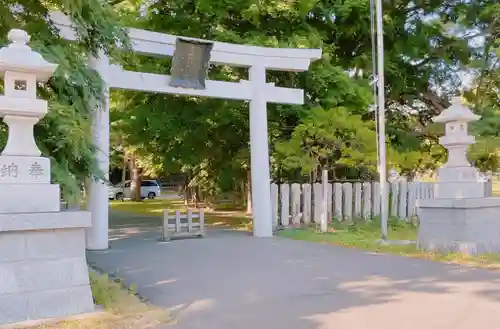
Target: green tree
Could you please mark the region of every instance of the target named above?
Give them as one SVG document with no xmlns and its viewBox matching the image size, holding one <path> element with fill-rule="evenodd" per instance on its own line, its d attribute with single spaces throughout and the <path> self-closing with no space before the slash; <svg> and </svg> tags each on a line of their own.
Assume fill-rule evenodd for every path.
<svg viewBox="0 0 500 329">
<path fill-rule="evenodd" d="M 99 175 L 95 161 L 90 131 L 91 121 L 91 110 L 88 106 L 92 99 L 100 99 L 101 78 L 92 70 L 86 64 L 88 54 L 95 54 L 102 48 L 107 54 L 115 54 L 118 40 L 127 47 L 126 33 L 119 27 L 118 19 L 110 6 L 100 0 L 76 1 L 57 0 L 47 1 L 17 1 L 5 0 L 0 5 L 1 20 L 0 25 L 0 38 L 5 45 L 8 31 L 13 28 L 25 29 L 31 36 L 30 44 L 34 50 L 39 51 L 47 61 L 59 64 L 54 76 L 45 84 L 39 86 L 39 96 L 49 101 L 49 112 L 34 129 L 37 143 L 43 154 L 52 160 L 52 175 L 54 182 L 59 183 L 66 198 L 74 199 L 79 197 L 79 192 L 85 179 L 92 173 Z M 48 13 L 53 10 L 59 10 L 70 16 L 74 23 L 79 41 L 71 43 L 60 38 L 56 30 L 48 18 Z M 0 131 L 0 144 L 5 146 L 6 128 L 2 125 Z"/>
<path fill-rule="evenodd" d="M 290 139 L 277 145 L 276 150 L 276 158 L 282 161 L 283 166 L 288 169 L 300 169 L 302 174 L 311 175 L 314 182 L 318 176 L 319 169 L 326 169 L 332 172 L 333 178 L 347 178 L 351 179 L 361 177 L 368 178 L 377 176 L 377 139 L 374 122 L 363 120 L 361 116 L 351 114 L 346 108 L 340 107 L 326 110 L 318 107 L 311 110 L 310 114 L 295 128 Z M 388 143 L 387 147 L 388 161 L 389 166 L 397 166 L 405 161 Z M 417 155 L 407 151 L 403 157 L 407 158 Z"/>
<path fill-rule="evenodd" d="M 150 5 L 144 16 L 137 15 L 129 22 L 134 26 L 167 33 L 231 42 L 277 47 L 322 48 L 324 57 L 312 65 L 308 73 L 269 72 L 267 79 L 279 85 L 305 89 L 306 103 L 302 106 L 268 105 L 268 116 L 271 153 L 275 155 L 271 160 L 273 178 L 296 177 L 297 163 L 306 162 L 307 171 L 322 165 L 322 160 L 348 169 L 348 175 L 359 175 L 359 166 L 372 173 L 375 165 L 374 115 L 369 110 L 372 97 L 369 83 L 373 75 L 369 0 L 327 1 L 298 0 L 293 2 L 225 0 L 170 1 L 160 0 Z M 460 2 L 452 1 L 398 1 L 384 2 L 384 24 L 386 81 L 387 135 L 391 164 L 410 176 L 419 171 L 432 170 L 443 161 L 444 151 L 438 144 L 439 131 L 429 120 L 449 105 L 449 97 L 461 89 L 463 72 L 492 50 L 486 50 L 484 45 L 471 42 L 490 30 L 495 23 L 496 5 L 493 0 Z M 214 194 L 223 189 L 233 188 L 246 178 L 248 162 L 248 106 L 241 102 L 136 93 L 123 93 L 117 107 L 121 119 L 119 133 L 155 164 L 162 164 L 161 170 L 173 168 L 188 172 L 193 182 Z M 125 63 L 128 69 L 150 72 L 168 73 L 171 61 L 134 56 Z M 234 81 L 247 78 L 244 69 L 216 65 L 208 72 L 211 79 Z M 372 143 L 363 155 L 350 145 L 357 145 L 356 137 L 366 141 L 367 135 Z M 331 127 L 350 133 L 335 138 L 339 149 L 331 145 Z M 333 122 L 326 126 L 320 120 L 323 116 Z M 344 119 L 335 124 L 335 114 Z"/>
</svg>

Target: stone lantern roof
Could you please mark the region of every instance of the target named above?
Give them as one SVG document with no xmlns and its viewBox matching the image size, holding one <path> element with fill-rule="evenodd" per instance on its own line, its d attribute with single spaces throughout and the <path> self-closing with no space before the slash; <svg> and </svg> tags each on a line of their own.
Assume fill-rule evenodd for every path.
<svg viewBox="0 0 500 329">
<path fill-rule="evenodd" d="M 58 65 L 48 62 L 38 53 L 33 51 L 27 44 L 30 39 L 30 37 L 27 32 L 19 29 L 12 29 L 8 34 L 8 38 L 11 43 L 6 47 L 0 48 L 0 74 L 3 77 L 7 71 L 14 71 L 37 75 L 36 76 L 37 81 L 47 81 L 52 76 Z"/>
<path fill-rule="evenodd" d="M 456 121 L 466 122 L 477 121 L 481 117 L 473 113 L 467 106 L 463 105 L 460 97 L 453 97 L 451 101 L 451 106 L 443 111 L 441 114 L 433 118 L 432 120 L 437 123 L 444 123 Z"/>
</svg>

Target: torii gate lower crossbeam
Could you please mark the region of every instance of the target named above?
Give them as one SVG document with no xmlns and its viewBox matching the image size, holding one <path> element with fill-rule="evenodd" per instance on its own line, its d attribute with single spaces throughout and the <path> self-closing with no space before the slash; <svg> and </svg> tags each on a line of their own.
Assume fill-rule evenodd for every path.
<svg viewBox="0 0 500 329">
<path fill-rule="evenodd" d="M 164 75 L 125 71 L 115 65 L 109 65 L 109 60 L 102 52 L 98 58 L 91 58 L 88 64 L 99 72 L 104 83 L 103 94 L 103 103 L 95 106 L 93 118 L 93 140 L 98 151 L 97 158 L 101 171 L 107 174 L 109 170 L 109 88 L 118 88 L 177 94 L 246 100 L 250 102 L 250 132 L 253 220 L 253 234 L 257 237 L 270 237 L 273 233 L 270 188 L 269 154 L 267 120 L 267 102 L 287 104 L 303 104 L 303 91 L 299 89 L 277 87 L 270 83 L 266 83 L 266 70 L 306 71 L 311 62 L 321 57 L 321 49 L 283 49 L 240 45 L 209 41 L 213 44 L 210 62 L 214 64 L 225 64 L 249 68 L 249 81 L 244 80 L 237 83 L 206 80 L 206 89 L 202 90 L 173 88 L 168 85 L 169 75 Z M 89 209 L 92 215 L 92 226 L 87 233 L 87 248 L 93 250 L 108 249 L 108 213 L 109 209 L 108 188 L 104 182 L 93 180 L 90 191 Z M 135 29 L 129 29 L 133 50 L 140 53 L 167 56 L 173 56 L 177 36 Z M 69 19 L 61 13 L 53 12 L 51 18 L 59 30 L 61 36 L 69 40 L 77 40 L 76 35 Z"/>
</svg>

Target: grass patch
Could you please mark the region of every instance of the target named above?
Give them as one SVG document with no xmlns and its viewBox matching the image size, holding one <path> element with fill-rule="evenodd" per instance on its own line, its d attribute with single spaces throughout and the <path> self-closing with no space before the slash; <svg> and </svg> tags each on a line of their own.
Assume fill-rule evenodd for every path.
<svg viewBox="0 0 500 329">
<path fill-rule="evenodd" d="M 153 200 L 144 200 L 140 202 L 136 202 L 127 200 L 123 201 L 110 200 L 110 208 L 117 211 L 146 216 L 153 216 L 162 217 L 164 209 L 173 211 L 177 210 L 186 211 L 188 207 L 185 206 L 182 199 L 155 199 Z M 249 230 L 251 229 L 251 217 L 241 211 L 205 211 L 205 223 L 213 226 L 224 227 L 228 227 L 236 229 Z"/>
<path fill-rule="evenodd" d="M 112 200 L 110 202 L 110 208 L 118 211 L 132 213 L 140 215 L 153 216 L 162 216 L 164 210 L 168 209 L 174 210 L 178 209 L 182 210 L 186 210 L 187 208 L 181 199 L 157 199 L 149 200 L 148 199 L 138 202 L 127 200 L 122 201 Z"/>
<path fill-rule="evenodd" d="M 444 254 L 435 252 L 425 252 L 417 249 L 415 245 L 391 245 L 387 246 L 376 243 L 380 238 L 380 221 L 377 220 L 371 221 L 358 220 L 350 223 L 334 221 L 329 227 L 328 232 L 324 233 L 318 232 L 316 228 L 311 227 L 302 229 L 287 229 L 280 232 L 280 236 L 293 239 L 329 244 L 351 248 L 355 248 L 378 253 L 394 254 L 403 256 L 420 258 L 451 263 L 469 265 L 479 267 L 496 268 L 500 268 L 500 254 L 487 254 L 476 256 L 470 256 L 457 253 Z M 417 240 L 418 228 L 412 224 L 401 220 L 391 219 L 388 224 L 388 238 L 391 240 Z"/>
<path fill-rule="evenodd" d="M 30 328 L 35 329 L 152 329 L 162 325 L 173 323 L 165 310 L 156 308 L 143 302 L 135 295 L 128 290 L 119 282 L 110 280 L 107 275 L 98 275 L 91 271 L 90 278 L 92 293 L 97 304 L 103 306 L 105 310 L 102 314 L 98 314 L 87 318 L 63 321 L 55 323 L 38 325 Z"/>
<path fill-rule="evenodd" d="M 327 243 L 353 248 L 376 251 L 392 250 L 403 252 L 410 248 L 411 251 L 411 246 L 380 246 L 377 242 L 380 238 L 380 221 L 368 221 L 360 220 L 349 223 L 335 221 L 329 225 L 329 229 L 327 233 L 318 232 L 316 228 L 294 229 L 287 229 L 280 232 L 281 236 L 300 240 L 304 240 Z M 416 240 L 417 234 L 417 229 L 412 225 L 406 222 L 400 221 L 390 221 L 388 227 L 388 234 L 390 239 L 395 240 Z"/>
</svg>

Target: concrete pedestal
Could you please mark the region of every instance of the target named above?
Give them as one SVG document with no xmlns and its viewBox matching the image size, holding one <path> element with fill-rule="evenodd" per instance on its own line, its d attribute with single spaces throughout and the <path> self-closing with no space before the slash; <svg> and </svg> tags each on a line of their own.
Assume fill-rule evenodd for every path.
<svg viewBox="0 0 500 329">
<path fill-rule="evenodd" d="M 419 200 L 420 224 L 418 234 L 417 247 L 428 251 L 453 252 L 458 252 L 466 254 L 500 253 L 500 198 L 489 198 L 445 199 L 429 199 Z"/>
<path fill-rule="evenodd" d="M 63 317 L 76 314 L 94 312 L 93 300 L 89 283 L 89 275 L 85 253 L 85 233 L 84 228 L 91 225 L 90 213 L 81 211 L 29 213 L 6 213 L 0 214 L 0 325 L 29 320 Z"/>
</svg>

